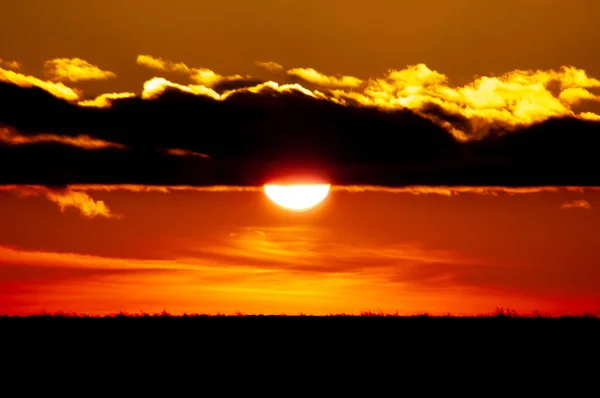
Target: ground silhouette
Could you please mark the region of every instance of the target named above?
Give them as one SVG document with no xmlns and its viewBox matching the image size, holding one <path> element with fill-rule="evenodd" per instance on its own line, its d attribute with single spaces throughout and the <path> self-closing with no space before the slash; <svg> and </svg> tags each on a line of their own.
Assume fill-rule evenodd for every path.
<svg viewBox="0 0 600 398">
<path fill-rule="evenodd" d="M 84 373 L 94 384 L 111 383 L 115 380 L 141 380 L 144 386 L 153 386 L 167 374 L 175 374 L 172 386 L 201 379 L 208 386 L 224 377 L 218 388 L 227 389 L 240 383 L 240 375 L 256 375 L 243 386 L 273 386 L 281 381 L 287 390 L 326 378 L 331 384 L 343 379 L 345 387 L 360 379 L 384 387 L 388 381 L 411 383 L 411 375 L 429 380 L 419 388 L 442 387 L 438 377 L 454 374 L 452 385 L 463 386 L 478 382 L 522 378 L 538 386 L 537 374 L 549 374 L 558 370 L 563 379 L 567 370 L 581 378 L 590 372 L 589 362 L 599 356 L 600 317 L 591 315 L 551 317 L 541 315 L 521 316 L 509 310 L 501 310 L 491 314 L 469 317 L 417 315 L 404 316 L 367 312 L 356 316 L 339 314 L 325 316 L 245 315 L 191 315 L 173 316 L 165 312 L 157 314 L 113 314 L 101 317 L 78 316 L 71 314 L 43 314 L 32 316 L 0 316 L 0 340 L 3 344 L 2 359 L 18 373 L 30 374 L 32 367 L 43 373 L 60 369 L 59 383 L 74 372 Z M 114 376 L 100 379 L 98 375 L 107 373 Z M 137 375 L 155 374 L 155 379 Z"/>
</svg>

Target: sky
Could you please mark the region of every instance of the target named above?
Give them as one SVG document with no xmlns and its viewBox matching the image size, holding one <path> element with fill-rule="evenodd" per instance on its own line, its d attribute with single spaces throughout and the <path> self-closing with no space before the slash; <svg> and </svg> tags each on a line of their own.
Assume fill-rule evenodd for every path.
<svg viewBox="0 0 600 398">
<path fill-rule="evenodd" d="M 485 314 L 499 307 L 510 308 L 525 314 L 595 313 L 598 309 L 600 274 L 596 232 L 599 219 L 597 209 L 561 208 L 583 198 L 594 206 L 600 205 L 600 192 L 552 192 L 485 195 L 464 192 L 458 195 L 335 191 L 321 205 L 306 213 L 292 213 L 273 204 L 258 192 L 97 192 L 91 195 L 107 204 L 116 217 L 85 218 L 72 206 L 61 213 L 54 204 L 40 197 L 21 198 L 10 193 L 0 193 L 2 226 L 0 311 L 11 314 L 60 311 L 97 315 L 123 311 L 131 313 L 168 311 L 172 313 L 259 313 L 312 314 L 378 312 L 392 313 Z"/>
<path fill-rule="evenodd" d="M 594 18 L 600 11 L 600 3 L 591 0 L 423 1 L 339 1 L 141 1 L 5 0 L 1 7 L 4 29 L 16 34 L 0 47 L 0 313 L 15 314 L 62 311 L 98 315 L 117 312 L 228 313 L 357 313 L 364 312 L 484 314 L 499 307 L 554 314 L 600 312 L 600 245 L 596 235 L 600 197 L 600 166 L 597 154 L 600 141 L 600 30 Z M 286 181 L 331 183 L 330 195 L 312 210 L 297 213 L 278 206 L 263 193 L 263 184 Z"/>
</svg>

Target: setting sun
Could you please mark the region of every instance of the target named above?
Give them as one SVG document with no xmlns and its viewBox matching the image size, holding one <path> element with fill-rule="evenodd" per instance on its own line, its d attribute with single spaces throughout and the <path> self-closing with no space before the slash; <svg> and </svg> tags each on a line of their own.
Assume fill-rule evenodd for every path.
<svg viewBox="0 0 600 398">
<path fill-rule="evenodd" d="M 328 195 L 331 186 L 327 184 L 304 184 L 282 185 L 270 184 L 264 186 L 265 195 L 275 203 L 289 210 L 298 211 L 304 211 L 312 208 L 323 201 Z"/>
</svg>

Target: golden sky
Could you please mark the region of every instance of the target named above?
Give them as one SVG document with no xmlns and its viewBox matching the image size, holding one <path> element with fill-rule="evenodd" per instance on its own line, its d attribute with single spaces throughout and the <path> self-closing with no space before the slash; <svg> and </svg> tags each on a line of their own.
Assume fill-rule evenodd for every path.
<svg viewBox="0 0 600 398">
<path fill-rule="evenodd" d="M 452 313 L 482 313 L 504 306 L 527 313 L 537 310 L 557 314 L 600 311 L 600 243 L 597 236 L 600 177 L 597 149 L 600 145 L 600 2 L 593 0 L 433 0 L 411 1 L 373 0 L 244 1 L 144 0 L 3 0 L 3 29 L 11 35 L 0 47 L 0 313 L 23 314 L 45 310 L 98 314 L 122 311 L 209 313 L 358 313 L 362 311 Z M 320 178 L 334 185 L 325 202 L 304 214 L 279 208 L 265 197 L 261 184 L 291 174 Z"/>
<path fill-rule="evenodd" d="M 50 2 L 35 0 L 5 0 L 2 6 L 4 17 L 3 28 L 12 35 L 0 45 L 1 58 L 22 62 L 26 70 L 36 74 L 46 60 L 65 57 L 83 59 L 120 75 L 106 91 L 130 91 L 138 88 L 141 73 L 134 63 L 137 54 L 151 54 L 228 74 L 253 71 L 254 61 L 274 61 L 288 68 L 311 67 L 330 75 L 338 73 L 365 78 L 383 74 L 389 69 L 401 69 L 410 64 L 423 63 L 449 76 L 458 84 L 470 81 L 473 75 L 499 74 L 517 69 L 553 69 L 565 65 L 574 65 L 587 71 L 594 76 L 600 76 L 599 45 L 600 28 L 595 18 L 600 12 L 600 4 L 594 0 L 514 0 L 496 1 L 462 0 L 451 1 L 441 0 L 409 1 L 373 0 L 367 4 L 358 0 L 309 0 L 300 2 L 288 0 L 226 1 L 162 0 L 107 0 L 100 2 L 84 2 L 77 0 L 58 0 Z"/>
</svg>

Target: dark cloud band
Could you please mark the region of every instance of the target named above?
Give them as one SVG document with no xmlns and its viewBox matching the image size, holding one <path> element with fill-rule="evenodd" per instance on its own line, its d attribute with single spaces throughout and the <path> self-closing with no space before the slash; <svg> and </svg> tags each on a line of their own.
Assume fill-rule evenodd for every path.
<svg viewBox="0 0 600 398">
<path fill-rule="evenodd" d="M 156 99 L 148 100 L 137 98 L 115 99 L 111 108 L 93 108 L 81 107 L 61 100 L 40 89 L 0 83 L 0 124 L 16 129 L 22 135 L 49 134 L 72 137 L 84 135 L 125 146 L 127 150 L 77 148 L 51 143 L 11 146 L 0 144 L 0 184 L 43 184 L 56 185 L 100 183 L 104 184 L 215 185 L 261 185 L 270 179 L 295 174 L 324 178 L 335 184 L 396 186 L 417 185 L 451 185 L 520 186 L 563 185 L 600 186 L 600 164 L 597 153 L 600 142 L 600 123 L 568 118 L 552 119 L 503 134 L 489 134 L 479 140 L 461 142 L 439 125 L 410 111 L 386 111 L 359 105 L 345 106 L 293 92 L 287 93 L 265 90 L 259 93 L 239 92 L 222 101 L 169 89 Z M 171 156 L 160 148 L 180 148 L 182 156 Z M 430 111 L 440 117 L 439 109 L 432 107 Z M 185 156 L 186 152 L 208 156 Z"/>
</svg>

